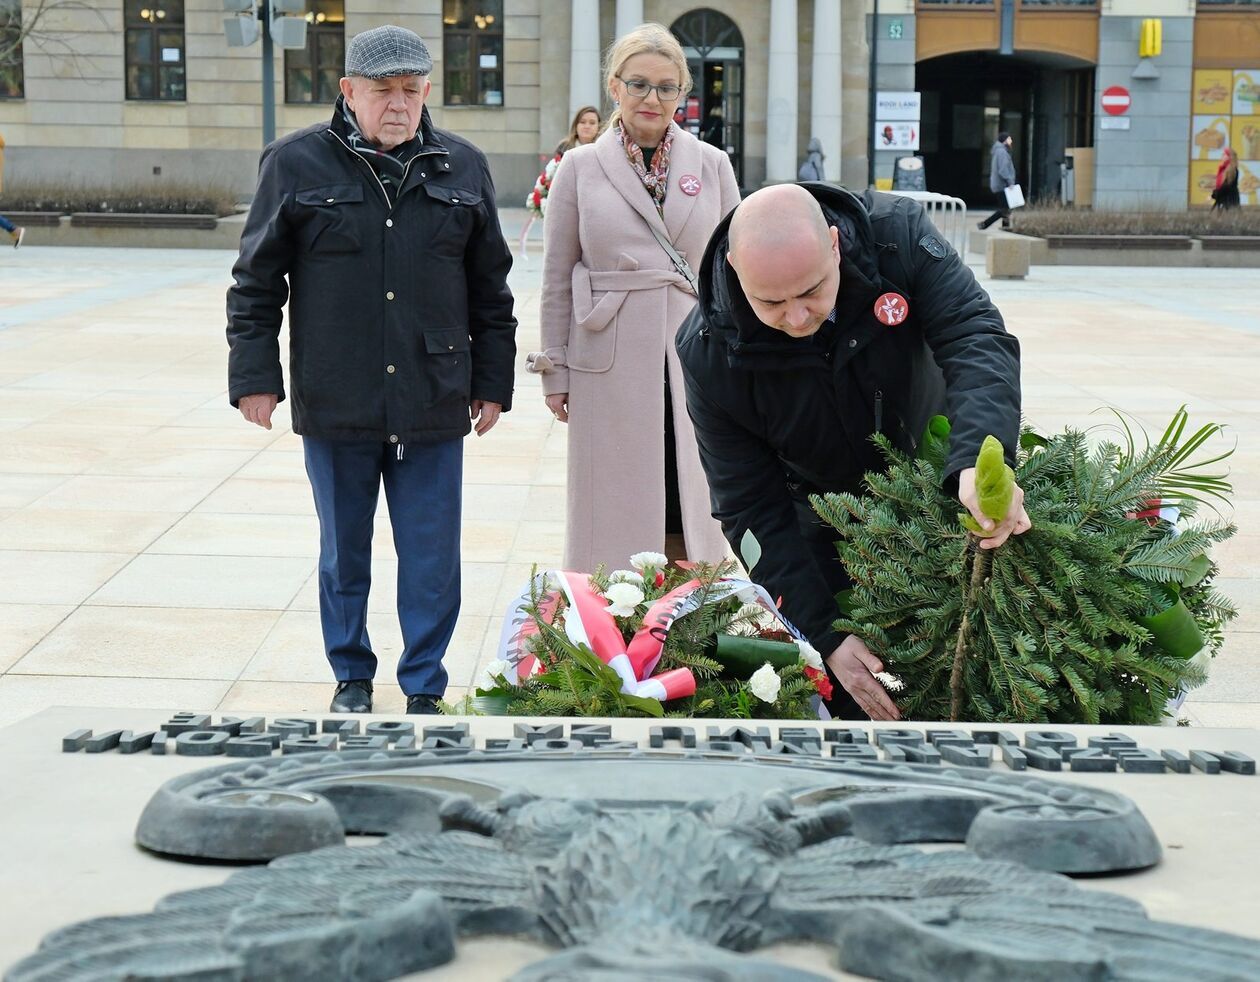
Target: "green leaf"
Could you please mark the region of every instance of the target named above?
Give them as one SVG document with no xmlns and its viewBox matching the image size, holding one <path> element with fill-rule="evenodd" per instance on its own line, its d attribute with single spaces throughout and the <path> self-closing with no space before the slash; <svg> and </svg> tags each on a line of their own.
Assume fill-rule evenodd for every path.
<svg viewBox="0 0 1260 982">
<path fill-rule="evenodd" d="M 740 541 L 740 554 L 747 571 L 751 574 L 762 556 L 762 550 L 760 544 L 750 528 L 746 530 Z"/>
<path fill-rule="evenodd" d="M 659 701 L 651 698 L 622 694 L 621 699 L 625 705 L 639 710 L 647 715 L 659 718 L 664 716 L 664 709 Z"/>
</svg>

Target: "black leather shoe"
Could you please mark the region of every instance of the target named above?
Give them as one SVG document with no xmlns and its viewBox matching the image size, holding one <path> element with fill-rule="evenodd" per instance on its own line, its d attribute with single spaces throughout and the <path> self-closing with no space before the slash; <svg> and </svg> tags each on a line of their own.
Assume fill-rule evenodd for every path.
<svg viewBox="0 0 1260 982">
<path fill-rule="evenodd" d="M 411 715 L 436 715 L 441 713 L 438 697 L 426 694 L 415 694 L 408 696 L 406 714 Z"/>
<path fill-rule="evenodd" d="M 368 713 L 372 712 L 372 704 L 373 682 L 368 679 L 357 679 L 339 682 L 336 687 L 335 693 L 330 705 L 330 712 L 354 714 Z"/>
</svg>

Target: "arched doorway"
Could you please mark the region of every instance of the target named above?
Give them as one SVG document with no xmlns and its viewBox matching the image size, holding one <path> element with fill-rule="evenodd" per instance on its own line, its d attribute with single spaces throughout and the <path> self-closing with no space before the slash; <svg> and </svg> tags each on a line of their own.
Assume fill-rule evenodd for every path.
<svg viewBox="0 0 1260 982">
<path fill-rule="evenodd" d="M 681 107 L 679 123 L 699 138 L 726 151 L 731 160 L 737 179 L 742 185 L 743 141 L 744 46 L 741 32 L 731 18 L 715 10 L 703 8 L 688 12 L 674 21 L 671 30 L 683 47 L 693 79 L 693 90 Z"/>
<path fill-rule="evenodd" d="M 917 63 L 915 87 L 922 93 L 921 146 L 929 188 L 963 198 L 974 207 L 985 208 L 993 197 L 988 185 L 991 149 L 998 131 L 1010 132 L 1014 141 L 1013 153 L 1018 178 L 1027 198 L 1058 199 L 1060 191 L 1061 165 L 1066 148 L 1093 146 L 1094 66 L 1059 53 L 1020 51 L 1009 57 L 982 50 L 931 58 Z"/>
</svg>

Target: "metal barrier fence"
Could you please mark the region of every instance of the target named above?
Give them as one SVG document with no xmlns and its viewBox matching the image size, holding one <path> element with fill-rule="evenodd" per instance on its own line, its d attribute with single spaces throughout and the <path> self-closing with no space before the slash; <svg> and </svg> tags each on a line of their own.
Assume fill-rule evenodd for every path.
<svg viewBox="0 0 1260 982">
<path fill-rule="evenodd" d="M 889 193 L 914 199 L 922 204 L 936 228 L 961 256 L 965 258 L 967 249 L 967 221 L 966 217 L 967 205 L 963 199 L 934 192 L 918 191 L 891 191 Z"/>
</svg>

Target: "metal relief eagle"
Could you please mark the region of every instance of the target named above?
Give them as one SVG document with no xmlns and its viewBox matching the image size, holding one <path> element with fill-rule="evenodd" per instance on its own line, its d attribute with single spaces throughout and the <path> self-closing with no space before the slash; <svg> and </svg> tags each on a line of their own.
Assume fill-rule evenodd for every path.
<svg viewBox="0 0 1260 982">
<path fill-rule="evenodd" d="M 496 935 L 530 938 L 553 952 L 512 977 L 520 982 L 566 979 L 791 982 L 821 977 L 759 956 L 759 950 L 778 943 L 817 942 L 834 949 L 837 967 L 855 975 L 896 980 L 1260 979 L 1255 940 L 1150 920 L 1137 902 L 1076 883 L 1062 872 L 1108 873 L 1157 863 L 1160 846 L 1140 812 L 1124 796 L 1071 784 L 990 772 L 865 761 L 592 748 L 576 752 L 338 753 L 218 767 L 169 781 L 147 806 L 136 834 L 141 846 L 176 856 L 269 861 L 230 876 L 222 885 L 168 896 L 148 914 L 90 920 L 56 932 L 6 976 L 12 982 L 82 979 L 393 979 L 447 963 L 462 937 Z M 385 836 L 374 845 L 345 845 L 347 832 Z M 910 843 L 953 843 L 926 850 Z"/>
</svg>

